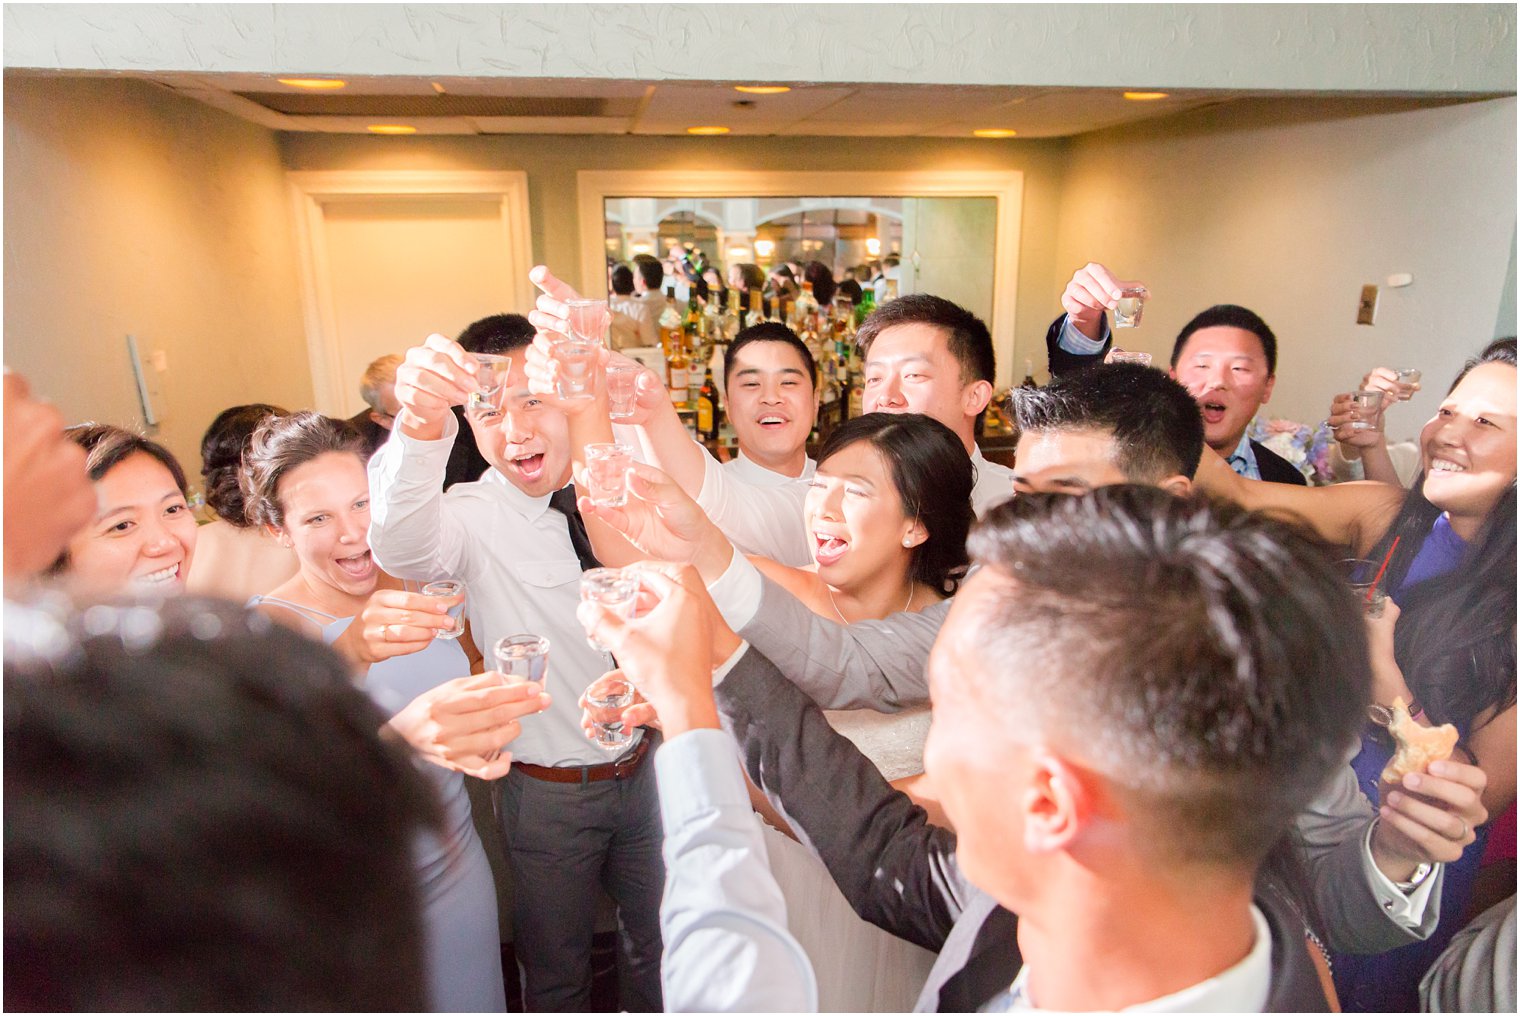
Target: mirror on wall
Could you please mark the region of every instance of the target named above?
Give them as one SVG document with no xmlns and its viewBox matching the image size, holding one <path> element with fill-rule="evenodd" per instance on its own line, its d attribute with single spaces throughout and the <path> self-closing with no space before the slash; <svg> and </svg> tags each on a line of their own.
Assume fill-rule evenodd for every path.
<svg viewBox="0 0 1520 1016">
<path fill-rule="evenodd" d="M 779 266 L 817 261 L 828 267 L 837 283 L 851 277 L 865 286 L 878 274 L 896 278 L 898 293 L 928 292 L 952 300 L 986 320 L 992 320 L 997 201 L 995 197 L 808 197 L 675 197 L 643 196 L 603 199 L 607 268 L 646 253 L 669 263 L 671 251 L 695 247 L 726 282 L 733 265 L 754 264 L 768 275 Z M 901 262 L 894 268 L 886 262 L 895 257 Z"/>
</svg>

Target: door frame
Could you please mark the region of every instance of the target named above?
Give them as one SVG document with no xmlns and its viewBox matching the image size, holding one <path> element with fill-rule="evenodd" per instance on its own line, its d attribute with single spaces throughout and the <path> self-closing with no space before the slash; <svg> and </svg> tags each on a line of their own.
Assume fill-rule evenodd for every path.
<svg viewBox="0 0 1520 1016">
<path fill-rule="evenodd" d="M 315 406 L 321 412 L 342 416 L 358 379 L 342 377 L 335 304 L 332 290 L 324 210 L 326 205 L 389 198 L 454 200 L 473 199 L 497 204 L 503 228 L 502 246 L 510 267 L 506 305 L 513 307 L 529 306 L 533 297 L 526 273 L 532 265 L 527 173 L 517 171 L 287 171 L 286 176 L 291 197 L 297 244 L 302 304 Z"/>
<path fill-rule="evenodd" d="M 605 274 L 604 199 L 620 197 L 786 197 L 993 197 L 997 202 L 995 237 L 992 318 L 988 323 L 997 351 L 999 385 L 1011 384 L 1021 237 L 1023 172 L 1014 170 L 802 171 L 686 171 L 673 169 L 649 171 L 579 171 L 577 177 L 582 283 L 590 291 L 597 291 Z"/>
</svg>

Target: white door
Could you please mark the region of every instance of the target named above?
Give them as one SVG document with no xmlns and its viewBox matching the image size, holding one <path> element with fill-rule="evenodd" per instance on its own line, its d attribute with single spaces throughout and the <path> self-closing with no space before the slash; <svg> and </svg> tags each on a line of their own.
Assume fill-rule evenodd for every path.
<svg viewBox="0 0 1520 1016">
<path fill-rule="evenodd" d="M 491 314 L 528 310 L 513 306 L 514 272 L 525 274 L 530 266 L 512 264 L 503 238 L 502 207 L 500 201 L 463 198 L 388 197 L 323 203 L 328 284 L 335 328 L 336 366 L 343 406 L 327 410 L 349 416 L 363 408 L 357 384 L 369 362 L 388 353 L 402 354 L 435 331 L 454 339 L 467 324 Z"/>
<path fill-rule="evenodd" d="M 360 377 L 371 360 L 388 353 L 402 354 L 434 331 L 454 338 L 470 322 L 496 313 L 528 311 L 534 291 L 526 276 L 532 262 L 526 174 L 517 172 L 449 171 L 294 171 L 289 173 L 301 259 L 304 304 L 315 407 L 329 415 L 352 416 L 363 406 L 357 390 Z"/>
</svg>

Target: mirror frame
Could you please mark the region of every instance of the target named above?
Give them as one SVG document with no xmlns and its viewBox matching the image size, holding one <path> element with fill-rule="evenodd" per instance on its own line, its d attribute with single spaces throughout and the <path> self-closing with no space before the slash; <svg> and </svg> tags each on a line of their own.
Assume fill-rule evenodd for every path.
<svg viewBox="0 0 1520 1016">
<path fill-rule="evenodd" d="M 1019 171 L 873 171 L 851 172 L 659 170 L 655 171 L 578 171 L 577 180 L 582 287 L 600 286 L 605 272 L 605 199 L 631 197 L 989 197 L 997 200 L 995 238 L 992 320 L 986 322 L 993 336 L 999 364 L 998 386 L 1011 383 L 1021 231 L 1023 173 Z"/>
</svg>

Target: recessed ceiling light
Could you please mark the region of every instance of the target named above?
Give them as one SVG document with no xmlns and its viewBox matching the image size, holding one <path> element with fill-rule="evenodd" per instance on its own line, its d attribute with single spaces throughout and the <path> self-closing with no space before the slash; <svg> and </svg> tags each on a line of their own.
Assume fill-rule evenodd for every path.
<svg viewBox="0 0 1520 1016">
<path fill-rule="evenodd" d="M 972 132 L 974 136 L 982 138 L 1008 138 L 1016 136 L 1016 131 L 1011 129 L 993 128 L 986 128 L 982 129 L 977 129 Z"/>
<path fill-rule="evenodd" d="M 278 82 L 286 86 L 310 90 L 338 90 L 346 87 L 346 81 L 335 79 L 307 78 L 278 78 Z"/>
<path fill-rule="evenodd" d="M 1135 101 L 1149 101 L 1163 99 L 1168 97 L 1169 93 L 1158 91 L 1127 91 L 1122 94 L 1125 99 Z"/>
<path fill-rule="evenodd" d="M 739 85 L 734 87 L 737 91 L 748 94 L 767 95 L 787 93 L 791 90 L 790 86 L 774 85 Z"/>
<path fill-rule="evenodd" d="M 376 125 L 369 125 L 367 129 L 373 133 L 385 135 L 407 135 L 416 133 L 417 129 L 413 126 L 408 125 L 386 124 L 378 124 Z"/>
<path fill-rule="evenodd" d="M 687 134 L 698 135 L 721 135 L 729 133 L 730 128 L 723 126 L 694 126 L 686 128 Z"/>
</svg>

